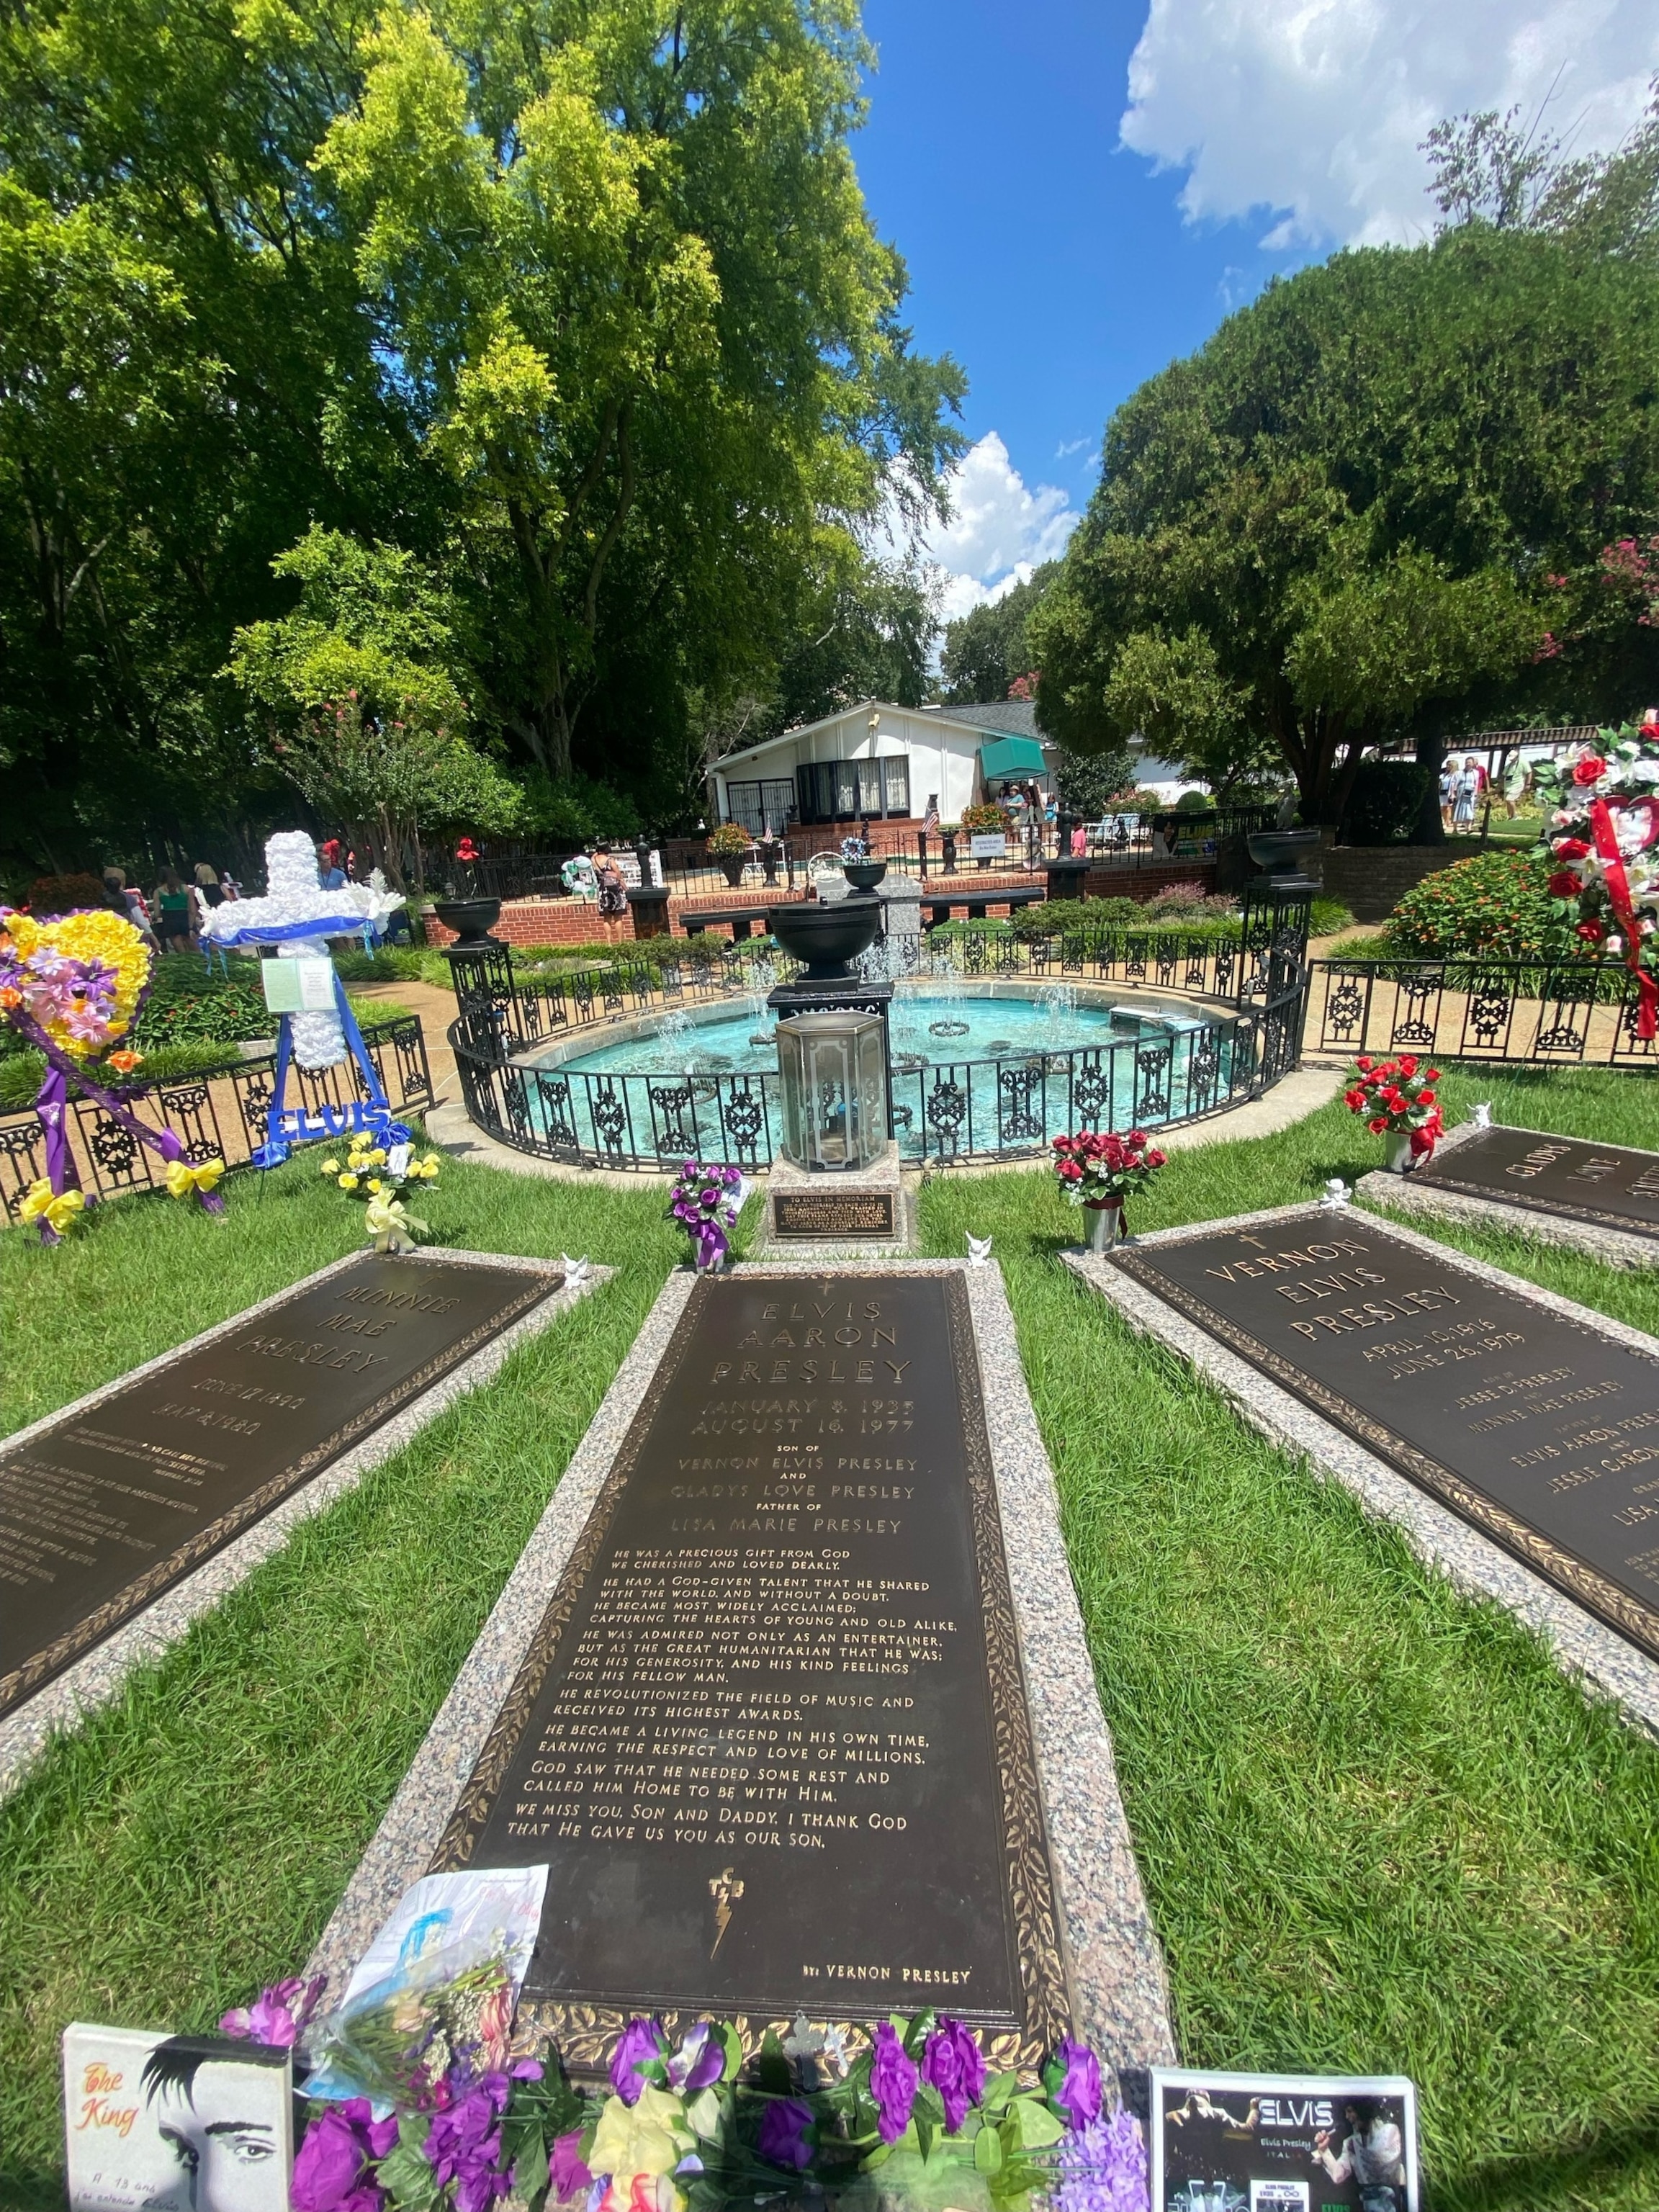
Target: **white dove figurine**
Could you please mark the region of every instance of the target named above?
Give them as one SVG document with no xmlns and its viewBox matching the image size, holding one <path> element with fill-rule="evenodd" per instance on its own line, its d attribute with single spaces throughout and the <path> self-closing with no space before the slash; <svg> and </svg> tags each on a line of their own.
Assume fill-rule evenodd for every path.
<svg viewBox="0 0 1659 2212">
<path fill-rule="evenodd" d="M 579 1288 L 586 1282 L 592 1272 L 589 1258 L 586 1255 L 574 1261 L 568 1254 L 561 1254 L 561 1263 L 567 1289 Z"/>
<path fill-rule="evenodd" d="M 1492 1127 L 1492 1109 L 1490 1102 L 1478 1102 L 1472 1106 L 1472 1120 L 1474 1127 L 1480 1130 Z"/>
<path fill-rule="evenodd" d="M 968 1232 L 966 1238 L 970 1265 L 980 1268 L 986 1265 L 991 1252 L 994 1240 L 992 1236 L 978 1238 Z"/>
<path fill-rule="evenodd" d="M 1340 1176 L 1334 1176 L 1327 1180 L 1320 1203 L 1323 1209 L 1335 1211 L 1346 1207 L 1350 1204 L 1352 1194 L 1349 1187 Z"/>
</svg>

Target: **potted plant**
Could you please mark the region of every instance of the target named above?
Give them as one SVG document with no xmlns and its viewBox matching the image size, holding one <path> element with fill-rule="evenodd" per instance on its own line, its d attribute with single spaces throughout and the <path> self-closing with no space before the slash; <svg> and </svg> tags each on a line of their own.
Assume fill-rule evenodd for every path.
<svg viewBox="0 0 1659 2212">
<path fill-rule="evenodd" d="M 1422 1067 L 1414 1055 L 1404 1055 L 1379 1062 L 1368 1056 L 1358 1057 L 1344 1095 L 1349 1109 L 1364 1119 L 1370 1132 L 1384 1137 L 1384 1168 L 1401 1175 L 1431 1153 L 1443 1125 L 1434 1085 L 1440 1080 L 1440 1071 L 1433 1066 Z"/>
<path fill-rule="evenodd" d="M 728 820 L 719 825 L 708 839 L 706 850 L 717 862 L 730 888 L 738 888 L 750 853 L 752 841 L 747 830 Z"/>
<path fill-rule="evenodd" d="M 1123 1136 L 1109 1132 L 1081 1132 L 1053 1139 L 1055 1172 L 1065 1202 L 1084 1208 L 1086 1218 L 1086 1243 L 1090 1250 L 1106 1250 L 1125 1237 L 1124 1204 L 1128 1194 L 1141 1190 L 1167 1160 L 1164 1152 L 1150 1146 L 1146 1133 L 1136 1128 Z"/>
</svg>

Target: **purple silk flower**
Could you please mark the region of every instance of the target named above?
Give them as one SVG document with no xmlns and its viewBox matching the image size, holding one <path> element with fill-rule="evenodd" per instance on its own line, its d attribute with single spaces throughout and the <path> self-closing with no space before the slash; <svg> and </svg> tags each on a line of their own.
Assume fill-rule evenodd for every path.
<svg viewBox="0 0 1659 2212">
<path fill-rule="evenodd" d="M 962 2022 L 942 2014 L 934 2033 L 927 2040 L 921 2070 L 922 2077 L 938 2091 L 944 2104 L 947 2133 L 958 2132 L 969 2107 L 977 2103 L 983 2091 L 986 2075 L 985 2063 L 975 2037 Z"/>
<path fill-rule="evenodd" d="M 1052 2197 L 1055 2212 L 1150 2212 L 1149 2155 L 1140 2125 L 1133 2114 L 1120 2106 L 1109 2121 L 1099 2118 L 1067 2136 L 1060 2147 L 1060 2180 Z"/>
<path fill-rule="evenodd" d="M 915 2064 L 905 2053 L 899 2038 L 890 2023 L 884 2021 L 876 2029 L 870 2077 L 870 2092 L 878 2111 L 878 2125 L 882 2142 L 890 2145 L 896 2142 L 908 2126 L 920 2076 Z"/>
<path fill-rule="evenodd" d="M 666 2071 L 669 2087 L 684 2095 L 692 2096 L 720 2081 L 726 2063 L 725 2047 L 707 2021 L 693 2026 L 673 2056 L 668 2059 Z"/>
<path fill-rule="evenodd" d="M 494 2071 L 483 2074 L 453 2102 L 434 2116 L 423 2148 L 440 2188 L 453 2185 L 455 2212 L 481 2212 L 510 2191 L 511 2174 L 501 2166 L 502 2137 L 500 2122 L 511 2091 L 508 2075 Z"/>
<path fill-rule="evenodd" d="M 1098 2061 L 1090 2047 L 1068 2037 L 1061 2042 L 1057 2055 L 1066 2071 L 1054 2100 L 1067 2112 L 1073 2130 L 1085 2129 L 1099 2118 L 1103 2100 Z"/>
<path fill-rule="evenodd" d="M 552 2181 L 552 2197 L 561 2203 L 591 2188 L 594 2178 L 579 2154 L 583 2130 L 580 2127 L 556 2138 L 552 2145 L 550 2160 Z"/>
<path fill-rule="evenodd" d="M 307 1983 L 294 1977 L 264 1988 L 252 2007 L 231 2010 L 221 2017 L 220 2028 L 227 2034 L 282 2048 L 293 2047 L 312 2016 L 327 1979 L 325 1974 Z"/>
<path fill-rule="evenodd" d="M 759 2154 L 771 2164 L 798 2172 L 805 2170 L 813 2154 L 808 2136 L 813 2121 L 810 2106 L 797 2099 L 785 2098 L 769 2101 L 763 2117 L 758 2139 Z"/>
<path fill-rule="evenodd" d="M 629 2021 L 617 2043 L 610 2065 L 610 2077 L 614 2092 L 629 2106 L 635 2104 L 647 2081 L 642 2068 L 651 2061 L 666 2058 L 670 2048 L 665 2035 L 658 2021 L 636 2016 Z"/>
<path fill-rule="evenodd" d="M 368 2175 L 368 2166 L 386 2155 L 398 2141 L 398 2125 L 395 2116 L 375 2123 L 368 2100 L 358 2098 L 324 2110 L 308 2126 L 293 2168 L 289 2200 L 294 2212 L 382 2212 L 383 2193 Z"/>
</svg>

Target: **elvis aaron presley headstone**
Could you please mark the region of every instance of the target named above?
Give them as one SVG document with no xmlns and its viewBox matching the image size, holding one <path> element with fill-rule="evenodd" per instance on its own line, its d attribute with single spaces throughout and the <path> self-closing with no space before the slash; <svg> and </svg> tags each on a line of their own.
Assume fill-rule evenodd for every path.
<svg viewBox="0 0 1659 2212">
<path fill-rule="evenodd" d="M 1110 1262 L 1457 1512 L 1648 1653 L 1659 1657 L 1659 1358 L 1486 1279 L 1447 1251 L 1428 1249 L 1362 1214 L 1310 1212 L 1118 1249 Z"/>
<path fill-rule="evenodd" d="M 725 2015 L 753 2036 L 797 2016 L 858 2021 L 934 2005 L 976 2024 L 1001 2064 L 1033 2063 L 1069 2026 L 1070 2009 L 968 1297 L 959 1274 L 806 1273 L 769 1268 L 763 1275 L 706 1278 L 696 1286 L 612 1465 L 434 1857 L 434 1870 L 548 1863 L 547 1902 L 520 2003 L 579 2070 L 596 2069 L 629 2014 Z"/>
<path fill-rule="evenodd" d="M 0 1452 L 0 1716 L 14 1709 L 489 1340 L 562 1286 L 562 1275 L 539 1264 L 479 1265 L 408 1260 L 368 1252 L 246 1317 L 244 1325 L 222 1331 Z"/>
</svg>

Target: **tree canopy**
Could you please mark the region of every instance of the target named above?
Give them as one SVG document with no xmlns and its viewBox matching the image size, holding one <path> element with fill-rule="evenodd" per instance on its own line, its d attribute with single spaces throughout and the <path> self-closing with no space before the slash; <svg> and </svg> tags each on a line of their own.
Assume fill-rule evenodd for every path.
<svg viewBox="0 0 1659 2212">
<path fill-rule="evenodd" d="M 1060 571 L 1058 561 L 1039 565 L 1028 579 L 1013 586 L 997 600 L 981 604 L 945 626 L 941 657 L 945 704 L 994 702 L 1010 697 L 1012 686 L 1036 669 L 1027 628 L 1031 616 Z"/>
<path fill-rule="evenodd" d="M 1365 746 L 1402 731 L 1506 720 L 1620 715 L 1659 678 L 1659 639 L 1628 610 L 1639 582 L 1608 574 L 1608 544 L 1641 531 L 1659 507 L 1659 392 L 1651 373 L 1659 329 L 1659 285 L 1640 256 L 1594 251 L 1548 228 L 1470 222 L 1414 250 L 1355 250 L 1272 286 L 1202 348 L 1141 386 L 1108 425 L 1101 482 L 1030 630 L 1042 725 L 1073 749 L 1100 747 L 1137 730 L 1208 778 L 1277 756 L 1294 774 L 1308 819 L 1336 819 Z"/>
<path fill-rule="evenodd" d="M 448 686 L 445 727 L 550 787 L 599 777 L 660 811 L 672 803 L 700 702 L 785 692 L 790 666 L 865 564 L 859 543 L 885 513 L 921 526 L 963 441 L 950 422 L 965 386 L 954 363 L 917 356 L 901 319 L 904 267 L 870 226 L 848 152 L 866 54 L 854 0 L 21 0 L 0 14 L 0 740 L 12 777 L 17 850 L 30 864 L 130 854 L 135 819 L 186 837 L 226 834 L 287 804 L 269 721 L 373 653 L 392 655 L 404 695 Z M 400 604 L 437 625 L 421 636 L 367 638 L 352 594 L 369 562 L 384 615 Z M 329 611 L 304 564 L 331 547 L 343 571 Z"/>
</svg>

